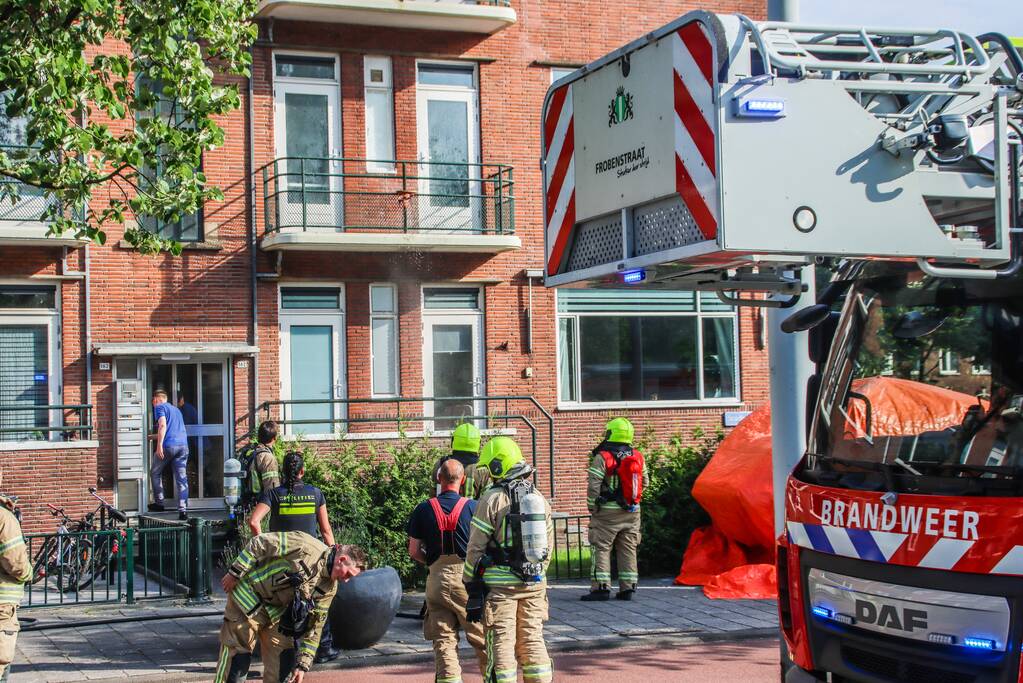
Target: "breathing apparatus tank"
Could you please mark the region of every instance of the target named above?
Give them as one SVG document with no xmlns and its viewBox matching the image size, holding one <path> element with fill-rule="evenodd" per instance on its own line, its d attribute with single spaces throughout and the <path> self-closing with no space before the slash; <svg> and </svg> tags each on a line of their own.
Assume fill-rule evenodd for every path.
<svg viewBox="0 0 1023 683">
<path fill-rule="evenodd" d="M 224 499 L 229 511 L 231 518 L 233 518 L 235 509 L 239 502 L 241 493 L 241 481 L 242 467 L 241 463 L 238 459 L 231 457 L 225 461 L 223 470 L 224 478 L 223 488 L 224 492 Z"/>
<path fill-rule="evenodd" d="M 549 553 L 544 500 L 535 490 L 521 496 L 519 500 L 519 511 L 521 523 L 522 548 L 524 557 L 529 563 L 538 565 L 547 559 Z"/>
</svg>

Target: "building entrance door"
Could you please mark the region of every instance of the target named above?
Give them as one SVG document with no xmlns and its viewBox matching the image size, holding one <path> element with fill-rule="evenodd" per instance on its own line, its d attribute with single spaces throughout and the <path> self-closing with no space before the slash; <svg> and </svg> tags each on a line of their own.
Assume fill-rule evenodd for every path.
<svg viewBox="0 0 1023 683">
<path fill-rule="evenodd" d="M 166 391 L 170 401 L 181 410 L 188 438 L 189 458 L 187 467 L 190 507 L 207 507 L 221 505 L 223 495 L 223 464 L 232 440 L 232 427 L 229 408 L 228 367 L 226 358 L 199 361 L 175 362 L 159 360 L 151 361 L 148 369 L 149 397 L 157 388 Z M 163 472 L 163 483 L 168 508 L 177 496 L 171 470 L 168 466 Z M 151 440 L 148 452 L 150 465 L 155 457 L 155 449 Z M 148 420 L 152 421 L 152 409 Z"/>
</svg>

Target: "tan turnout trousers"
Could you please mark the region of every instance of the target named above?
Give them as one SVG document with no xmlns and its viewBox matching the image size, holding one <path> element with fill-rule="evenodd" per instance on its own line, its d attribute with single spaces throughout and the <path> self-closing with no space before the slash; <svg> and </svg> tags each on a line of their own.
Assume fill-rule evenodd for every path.
<svg viewBox="0 0 1023 683">
<path fill-rule="evenodd" d="M 524 683 L 548 683 L 553 680 L 553 666 L 545 645 L 543 634 L 543 625 L 548 619 L 547 585 L 544 581 L 533 585 L 492 587 L 487 597 L 483 615 L 483 625 L 486 630 L 486 652 L 488 668 L 484 679 L 485 683 L 515 683 L 517 679 L 517 666 L 521 664 Z"/>
<path fill-rule="evenodd" d="M 265 609 L 260 609 L 252 617 L 248 617 L 230 594 L 224 613 L 224 619 L 219 636 L 221 647 L 215 679 L 217 683 L 225 680 L 233 656 L 240 654 L 252 654 L 258 641 L 260 645 L 260 656 L 263 663 L 262 682 L 267 683 L 277 683 L 280 679 L 280 653 L 295 647 L 295 640 L 280 633 L 275 624 L 271 624 Z"/>
<path fill-rule="evenodd" d="M 591 548 L 591 585 L 593 590 L 609 590 L 611 581 L 611 550 L 616 550 L 620 590 L 635 590 L 638 583 L 637 549 L 641 541 L 640 511 L 630 512 L 622 509 L 615 505 L 610 505 L 593 513 L 590 522 L 588 535 Z"/>
<path fill-rule="evenodd" d="M 482 675 L 486 670 L 486 657 L 482 624 L 467 622 L 465 609 L 468 595 L 462 579 L 463 559 L 456 555 L 442 555 L 430 566 L 426 587 L 427 612 L 423 629 L 425 638 L 432 641 L 435 655 L 435 682 L 440 683 L 461 683 L 461 669 L 458 652 L 459 628 L 464 631 L 467 641 L 474 649 Z"/>
<path fill-rule="evenodd" d="M 12 604 L 0 604 L 0 681 L 8 681 L 9 669 L 15 655 L 16 640 L 20 627 L 17 616 L 18 605 Z"/>
</svg>

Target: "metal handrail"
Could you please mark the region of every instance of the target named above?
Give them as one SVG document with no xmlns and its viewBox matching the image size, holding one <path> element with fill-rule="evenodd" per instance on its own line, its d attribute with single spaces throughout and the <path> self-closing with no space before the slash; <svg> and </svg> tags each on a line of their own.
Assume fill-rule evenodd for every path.
<svg viewBox="0 0 1023 683">
<path fill-rule="evenodd" d="M 77 415 L 77 423 L 54 426 L 21 425 L 11 426 L 1 426 L 4 421 L 0 420 L 0 434 L 27 434 L 37 432 L 44 432 L 49 433 L 58 432 L 69 436 L 75 433 L 83 434 L 87 438 L 91 437 L 94 427 L 92 423 L 92 404 L 48 404 L 31 406 L 17 405 L 0 405 L 0 418 L 3 413 L 33 413 L 44 411 L 48 413 L 55 410 L 72 411 Z"/>
<path fill-rule="evenodd" d="M 512 412 L 509 405 L 510 401 L 523 401 L 532 405 L 542 417 L 548 428 L 548 473 L 550 497 L 555 497 L 554 457 L 555 439 L 553 415 L 540 404 L 535 397 L 528 395 L 491 395 L 487 396 L 422 397 L 315 399 L 297 399 L 265 401 L 256 409 L 264 411 L 264 419 L 274 419 L 280 424 L 331 424 L 335 429 L 340 425 L 372 423 L 394 423 L 400 430 L 401 424 L 409 422 L 455 420 L 515 420 L 523 422 L 531 431 L 534 468 L 537 463 L 537 427 L 525 414 Z M 343 416 L 303 420 L 286 420 L 287 407 L 294 405 L 395 405 L 396 411 L 395 415 L 349 417 L 346 409 Z M 484 402 L 484 415 L 439 416 L 402 413 L 400 406 L 411 403 L 455 402 L 472 402 Z M 493 402 L 504 402 L 504 411 L 499 413 L 487 414 L 487 407 Z M 274 406 L 281 406 L 281 419 L 277 420 L 271 413 Z"/>
<path fill-rule="evenodd" d="M 506 164 L 372 159 L 328 156 L 312 157 L 277 157 L 261 169 L 266 234 L 287 230 L 329 229 L 355 231 L 428 232 L 486 234 L 514 234 L 514 183 L 512 167 Z M 462 169 L 464 177 L 441 175 L 440 169 Z M 394 171 L 369 170 L 371 163 L 389 167 Z M 462 187 L 450 192 L 451 183 Z"/>
</svg>

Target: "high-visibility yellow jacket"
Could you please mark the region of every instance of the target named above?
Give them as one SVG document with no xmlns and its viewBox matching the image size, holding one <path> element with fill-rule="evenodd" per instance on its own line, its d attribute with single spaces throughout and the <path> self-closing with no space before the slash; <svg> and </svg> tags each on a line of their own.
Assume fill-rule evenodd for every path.
<svg viewBox="0 0 1023 683">
<path fill-rule="evenodd" d="M 23 596 L 25 583 L 31 578 L 32 570 L 20 524 L 13 513 L 14 505 L 10 498 L 0 495 L 0 604 L 19 604 Z"/>
<path fill-rule="evenodd" d="M 262 533 L 252 538 L 227 571 L 240 580 L 232 592 L 233 599 L 250 616 L 264 610 L 271 623 L 277 623 L 296 594 L 288 575 L 297 574 L 304 579 L 297 589 L 304 598 L 311 598 L 315 603 L 308 630 L 301 640 L 297 662 L 298 667 L 308 671 L 313 662 L 330 606 L 336 592 L 336 582 L 330 576 L 330 548 L 302 531 Z"/>
</svg>

